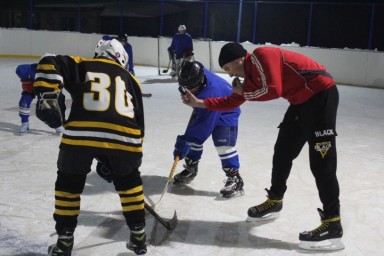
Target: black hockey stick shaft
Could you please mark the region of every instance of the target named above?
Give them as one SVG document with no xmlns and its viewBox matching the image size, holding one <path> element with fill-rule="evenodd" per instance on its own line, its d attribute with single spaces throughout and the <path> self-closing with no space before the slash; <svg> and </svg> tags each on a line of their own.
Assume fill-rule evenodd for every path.
<svg viewBox="0 0 384 256">
<path fill-rule="evenodd" d="M 152 214 L 155 218 L 157 220 L 168 230 L 174 230 L 177 225 L 178 221 L 177 217 L 176 210 L 175 211 L 173 217 L 169 220 L 168 221 L 163 218 L 156 213 L 156 211 L 145 202 L 144 203 L 145 209 Z"/>
<path fill-rule="evenodd" d="M 169 62 L 167 68 L 167 69 L 162 71 L 163 73 L 167 73 L 169 70 L 171 62 L 171 58 L 170 57 Z"/>
<path fill-rule="evenodd" d="M 152 95 L 152 93 L 142 93 L 142 97 L 151 97 Z"/>
</svg>

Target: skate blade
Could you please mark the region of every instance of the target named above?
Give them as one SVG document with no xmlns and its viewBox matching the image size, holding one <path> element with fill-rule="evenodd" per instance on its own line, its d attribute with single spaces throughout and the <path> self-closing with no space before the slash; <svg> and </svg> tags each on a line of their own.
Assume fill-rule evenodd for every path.
<svg viewBox="0 0 384 256">
<path fill-rule="evenodd" d="M 225 200 L 236 198 L 244 195 L 245 191 L 244 193 L 244 190 L 240 190 L 242 191 L 236 191 L 235 193 L 227 194 L 222 194 L 221 192 L 220 197 L 221 198 Z"/>
<path fill-rule="evenodd" d="M 175 186 L 180 185 L 178 186 L 186 185 L 190 184 L 193 180 L 194 179 L 190 180 L 186 180 L 182 181 L 174 179 L 173 181 L 173 185 L 177 185 Z"/>
<path fill-rule="evenodd" d="M 273 212 L 275 213 L 270 213 L 258 218 L 259 217 L 252 217 L 248 216 L 246 220 L 246 222 L 257 222 L 268 221 L 276 219 L 280 217 L 280 216 L 279 212 Z"/>
<path fill-rule="evenodd" d="M 329 239 L 322 241 L 300 241 L 299 248 L 304 249 L 302 250 L 322 251 L 330 251 L 343 250 L 345 247 L 340 238 L 337 238 L 333 239 Z"/>
</svg>

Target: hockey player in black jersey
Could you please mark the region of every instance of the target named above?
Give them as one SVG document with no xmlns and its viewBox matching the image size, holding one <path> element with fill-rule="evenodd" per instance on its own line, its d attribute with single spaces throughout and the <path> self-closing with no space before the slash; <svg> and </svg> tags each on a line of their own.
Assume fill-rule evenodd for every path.
<svg viewBox="0 0 384 256">
<path fill-rule="evenodd" d="M 141 90 L 139 83 L 125 68 L 128 62 L 128 56 L 123 47 L 116 39 L 109 41 L 100 40 L 95 49 L 95 58 L 90 59 L 73 56 L 48 56 L 41 59 L 37 67 L 37 73 L 34 83 L 34 91 L 39 99 L 36 108 L 37 117 L 50 126 L 55 126 L 62 123 L 60 107 L 57 103 L 57 93 L 63 88 L 68 91 L 72 99 L 71 111 L 65 125 L 65 131 L 62 136 L 57 164 L 57 177 L 55 185 L 55 208 L 53 216 L 56 223 L 55 229 L 58 235 L 57 243 L 48 248 L 48 254 L 58 256 L 70 256 L 74 243 L 74 234 L 80 212 L 80 198 L 84 188 L 87 175 L 91 170 L 91 166 L 94 159 L 98 159 L 113 172 L 112 180 L 116 191 L 119 195 L 123 213 L 130 231 L 130 237 L 126 247 L 138 255 L 147 253 L 146 240 L 143 185 L 139 170 L 142 159 L 142 143 L 144 135 L 144 114 Z"/>
</svg>

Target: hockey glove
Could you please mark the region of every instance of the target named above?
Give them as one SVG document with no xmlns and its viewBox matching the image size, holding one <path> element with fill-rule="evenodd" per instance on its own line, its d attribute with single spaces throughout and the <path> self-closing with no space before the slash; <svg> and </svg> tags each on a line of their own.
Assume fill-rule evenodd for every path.
<svg viewBox="0 0 384 256">
<path fill-rule="evenodd" d="M 243 91 L 243 85 L 241 81 L 238 77 L 235 77 L 232 82 L 232 88 L 233 92 L 235 92 L 237 94 L 242 95 Z"/>
<path fill-rule="evenodd" d="M 192 144 L 192 142 L 187 141 L 184 136 L 180 136 L 180 134 L 177 138 L 174 151 L 173 154 L 175 159 L 178 155 L 180 160 L 184 158 L 189 152 L 191 148 Z"/>
<path fill-rule="evenodd" d="M 112 171 L 107 168 L 103 163 L 98 160 L 96 168 L 96 172 L 97 172 L 99 176 L 106 180 L 107 182 L 111 183 L 113 179 L 113 176 Z"/>
<path fill-rule="evenodd" d="M 63 125 L 63 121 L 62 114 L 59 103 L 58 102 L 58 94 L 55 92 L 47 92 L 40 95 L 38 95 L 38 99 L 36 107 L 36 116 L 42 121 L 52 128 L 57 128 Z"/>
<path fill-rule="evenodd" d="M 192 49 L 188 49 L 184 51 L 183 55 L 183 59 L 186 60 L 190 60 L 194 54 Z"/>
<path fill-rule="evenodd" d="M 187 93 L 187 88 L 186 90 L 185 86 L 180 85 L 178 88 L 179 92 L 183 95 L 186 95 Z"/>
<path fill-rule="evenodd" d="M 166 50 L 168 51 L 169 59 L 174 59 L 175 55 L 175 52 L 173 48 L 171 47 L 170 47 Z"/>
</svg>

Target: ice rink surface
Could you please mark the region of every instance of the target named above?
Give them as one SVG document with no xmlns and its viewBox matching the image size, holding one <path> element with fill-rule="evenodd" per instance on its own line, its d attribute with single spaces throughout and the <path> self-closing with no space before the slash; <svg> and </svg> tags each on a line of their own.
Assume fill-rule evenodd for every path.
<svg viewBox="0 0 384 256">
<path fill-rule="evenodd" d="M 294 162 L 280 218 L 274 221 L 256 224 L 245 222 L 248 208 L 266 200 L 265 188 L 269 188 L 273 147 L 278 131 L 277 127 L 282 119 L 288 104 L 284 99 L 265 102 L 247 102 L 242 105 L 237 146 L 241 164 L 240 172 L 244 180 L 244 196 L 228 200 L 219 199 L 219 190 L 223 187 L 225 178 L 211 138 L 206 142 L 197 177 L 189 186 L 179 187 L 171 186 L 155 210 L 164 218 L 170 218 L 176 209 L 179 221 L 175 230 L 169 232 L 149 214 L 146 215 L 146 229 L 149 245 L 148 255 L 168 256 L 177 255 L 199 256 L 210 255 L 231 256 L 284 255 L 317 255 L 380 256 L 384 240 L 384 134 L 384 90 L 354 87 L 339 85 L 340 101 L 337 126 L 338 174 L 341 190 L 341 212 L 345 249 L 337 252 L 307 252 L 298 248 L 298 237 L 300 232 L 313 229 L 321 223 L 316 208 L 321 207 L 313 178 L 309 169 L 307 145 Z M 14 71 L 18 64 L 35 62 L 31 59 L 0 59 L 0 115 L 0 256 L 37 256 L 46 255 L 47 247 L 56 241 L 57 236 L 49 236 L 55 231 L 52 216 L 54 208 L 54 184 L 56 176 L 56 164 L 60 136 L 35 117 L 35 101 L 34 100 L 30 121 L 30 132 L 20 137 L 18 131 L 20 120 L 18 114 L 18 103 L 22 87 Z M 163 190 L 173 162 L 172 154 L 176 136 L 184 133 L 192 109 L 181 102 L 176 81 L 167 76 L 158 76 L 157 68 L 136 66 L 135 71 L 145 93 L 152 93 L 152 97 L 144 99 L 146 128 L 143 163 L 141 169 L 146 200 L 150 205 L 158 201 Z M 130 235 L 121 213 L 119 199 L 112 185 L 101 179 L 93 169 L 87 178 L 86 188 L 82 196 L 81 213 L 76 231 L 73 255 L 84 256 L 127 256 L 135 255 L 124 247 Z M 183 162 L 179 162 L 176 173 L 181 172 Z M 67 107 L 69 112 L 70 100 L 68 96 Z M 229 80 L 227 75 L 219 74 Z"/>
</svg>

